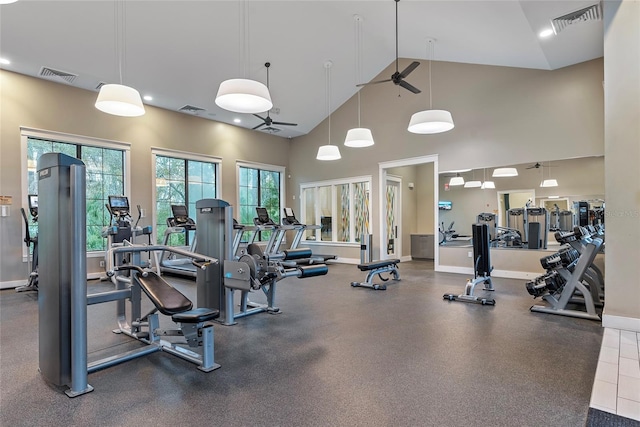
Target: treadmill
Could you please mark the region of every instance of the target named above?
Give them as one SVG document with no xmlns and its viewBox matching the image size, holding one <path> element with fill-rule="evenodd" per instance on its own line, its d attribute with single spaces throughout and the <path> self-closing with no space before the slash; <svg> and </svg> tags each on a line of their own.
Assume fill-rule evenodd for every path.
<svg viewBox="0 0 640 427">
<path fill-rule="evenodd" d="M 284 217 L 282 220 L 283 225 L 287 225 L 291 226 L 296 230 L 296 234 L 291 244 L 290 249 L 297 249 L 306 231 L 318 229 L 322 227 L 318 225 L 306 225 L 301 223 L 296 217 L 293 209 L 286 207 L 284 209 Z M 321 263 L 325 263 L 329 260 L 337 259 L 337 255 L 313 254 L 310 258 L 305 260 L 298 260 L 298 263 L 316 264 Z"/>
<path fill-rule="evenodd" d="M 196 225 L 194 220 L 188 216 L 188 211 L 186 205 L 171 205 L 172 217 L 167 218 L 167 228 L 164 235 L 163 245 L 169 246 L 170 237 L 174 234 L 187 234 L 192 231 L 194 237 L 189 249 L 192 253 L 196 251 Z M 197 272 L 197 267 L 192 264 L 191 259 L 187 258 L 169 257 L 168 252 L 162 251 L 160 255 L 159 267 L 161 272 L 192 278 L 196 278 Z"/>
</svg>

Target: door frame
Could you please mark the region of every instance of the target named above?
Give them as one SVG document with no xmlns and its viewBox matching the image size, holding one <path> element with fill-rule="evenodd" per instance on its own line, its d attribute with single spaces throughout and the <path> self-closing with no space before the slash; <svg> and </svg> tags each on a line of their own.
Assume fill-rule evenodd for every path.
<svg viewBox="0 0 640 427">
<path fill-rule="evenodd" d="M 433 212 L 434 216 L 434 230 L 437 230 L 438 214 L 439 186 L 439 181 L 438 154 L 424 156 L 404 159 L 384 162 L 379 162 L 378 200 L 379 216 L 378 224 L 379 228 L 379 238 L 380 260 L 388 259 L 384 250 L 386 242 L 384 242 L 384 228 L 387 222 L 382 220 L 386 217 L 386 199 L 385 195 L 387 176 L 387 169 L 398 167 L 417 165 L 428 163 L 433 163 L 434 200 Z M 439 264 L 439 256 L 437 243 L 437 239 L 434 239 L 434 265 L 437 271 Z"/>
<path fill-rule="evenodd" d="M 402 259 L 402 217 L 403 213 L 402 204 L 402 177 L 388 174 L 385 183 L 385 202 L 386 200 L 386 187 L 389 182 L 393 183 L 398 186 L 398 191 L 396 203 L 397 204 L 396 217 L 396 235 L 394 238 L 394 258 Z M 389 255 L 386 250 L 388 240 L 388 236 L 386 236 L 386 227 L 382 227 L 383 233 L 383 239 L 381 240 L 385 242 L 385 245 L 381 247 L 381 252 L 384 251 L 386 257 Z M 386 216 L 380 219 L 386 225 Z M 385 204 L 385 216 L 386 214 L 386 202 Z"/>
</svg>

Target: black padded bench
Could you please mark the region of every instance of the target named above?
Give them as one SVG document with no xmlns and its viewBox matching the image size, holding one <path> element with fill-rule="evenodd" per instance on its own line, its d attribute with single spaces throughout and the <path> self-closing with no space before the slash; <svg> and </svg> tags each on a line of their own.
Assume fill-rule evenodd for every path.
<svg viewBox="0 0 640 427">
<path fill-rule="evenodd" d="M 213 320 L 219 317 L 219 310 L 204 308 L 200 308 L 192 309 L 193 305 L 191 301 L 179 291 L 173 287 L 163 279 L 153 272 L 147 272 L 145 276 L 139 274 L 138 279 L 141 288 L 149 298 L 157 309 L 164 315 L 171 316 L 173 321 L 177 323 L 201 323 Z"/>
<path fill-rule="evenodd" d="M 358 268 L 362 271 L 367 271 L 368 273 L 365 282 L 351 282 L 351 287 L 367 287 L 376 290 L 386 290 L 386 285 L 373 284 L 373 279 L 375 275 L 378 275 L 381 280 L 386 282 L 390 279 L 382 276 L 383 273 L 390 273 L 396 281 L 400 280 L 400 276 L 398 270 L 399 259 L 390 259 L 386 260 L 378 260 L 367 263 L 358 264 Z"/>
</svg>

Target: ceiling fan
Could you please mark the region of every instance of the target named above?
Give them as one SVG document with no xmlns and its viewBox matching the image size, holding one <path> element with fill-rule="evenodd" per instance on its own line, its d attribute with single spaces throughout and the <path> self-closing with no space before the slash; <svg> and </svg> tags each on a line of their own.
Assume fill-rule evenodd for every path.
<svg viewBox="0 0 640 427">
<path fill-rule="evenodd" d="M 395 14 L 396 20 L 396 70 L 394 74 L 388 79 L 355 85 L 359 87 L 367 85 L 387 82 L 391 82 L 404 88 L 415 94 L 422 92 L 420 90 L 404 80 L 412 71 L 420 65 L 420 62 L 414 61 L 401 72 L 399 72 L 398 65 L 398 2 L 401 0 L 395 0 L 396 4 L 396 10 Z"/>
<path fill-rule="evenodd" d="M 280 130 L 271 125 L 292 126 L 298 126 L 294 123 L 281 122 L 273 121 L 270 117 L 270 111 L 267 111 L 266 117 L 263 117 L 257 114 L 252 114 L 256 117 L 262 120 L 264 122 L 252 128 L 252 130 L 256 130 L 258 129 L 266 131 L 271 132 L 279 132 Z M 269 68 L 271 64 L 266 61 L 265 66 L 267 70 L 267 81 L 266 85 L 269 89 Z M 266 126 L 264 129 L 259 129 L 264 126 Z"/>
<path fill-rule="evenodd" d="M 542 164 L 538 162 L 536 164 L 526 167 L 526 169 L 538 169 L 544 166 Z M 543 167 L 551 168 L 549 167 L 556 167 L 549 164 L 549 165 Z"/>
</svg>

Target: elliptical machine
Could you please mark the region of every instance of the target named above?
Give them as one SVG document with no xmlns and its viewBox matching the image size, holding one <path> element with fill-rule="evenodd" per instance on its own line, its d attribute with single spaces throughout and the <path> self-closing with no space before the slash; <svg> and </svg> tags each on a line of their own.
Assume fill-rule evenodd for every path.
<svg viewBox="0 0 640 427">
<path fill-rule="evenodd" d="M 38 236 L 31 236 L 29 228 L 29 221 L 24 208 L 20 208 L 25 225 L 25 236 L 24 241 L 27 247 L 27 258 L 29 275 L 26 284 L 16 288 L 16 292 L 38 291 Z M 37 224 L 38 218 L 38 195 L 29 194 L 28 197 L 28 206 L 32 222 Z M 33 245 L 32 258 L 30 255 L 32 244 Z"/>
</svg>

